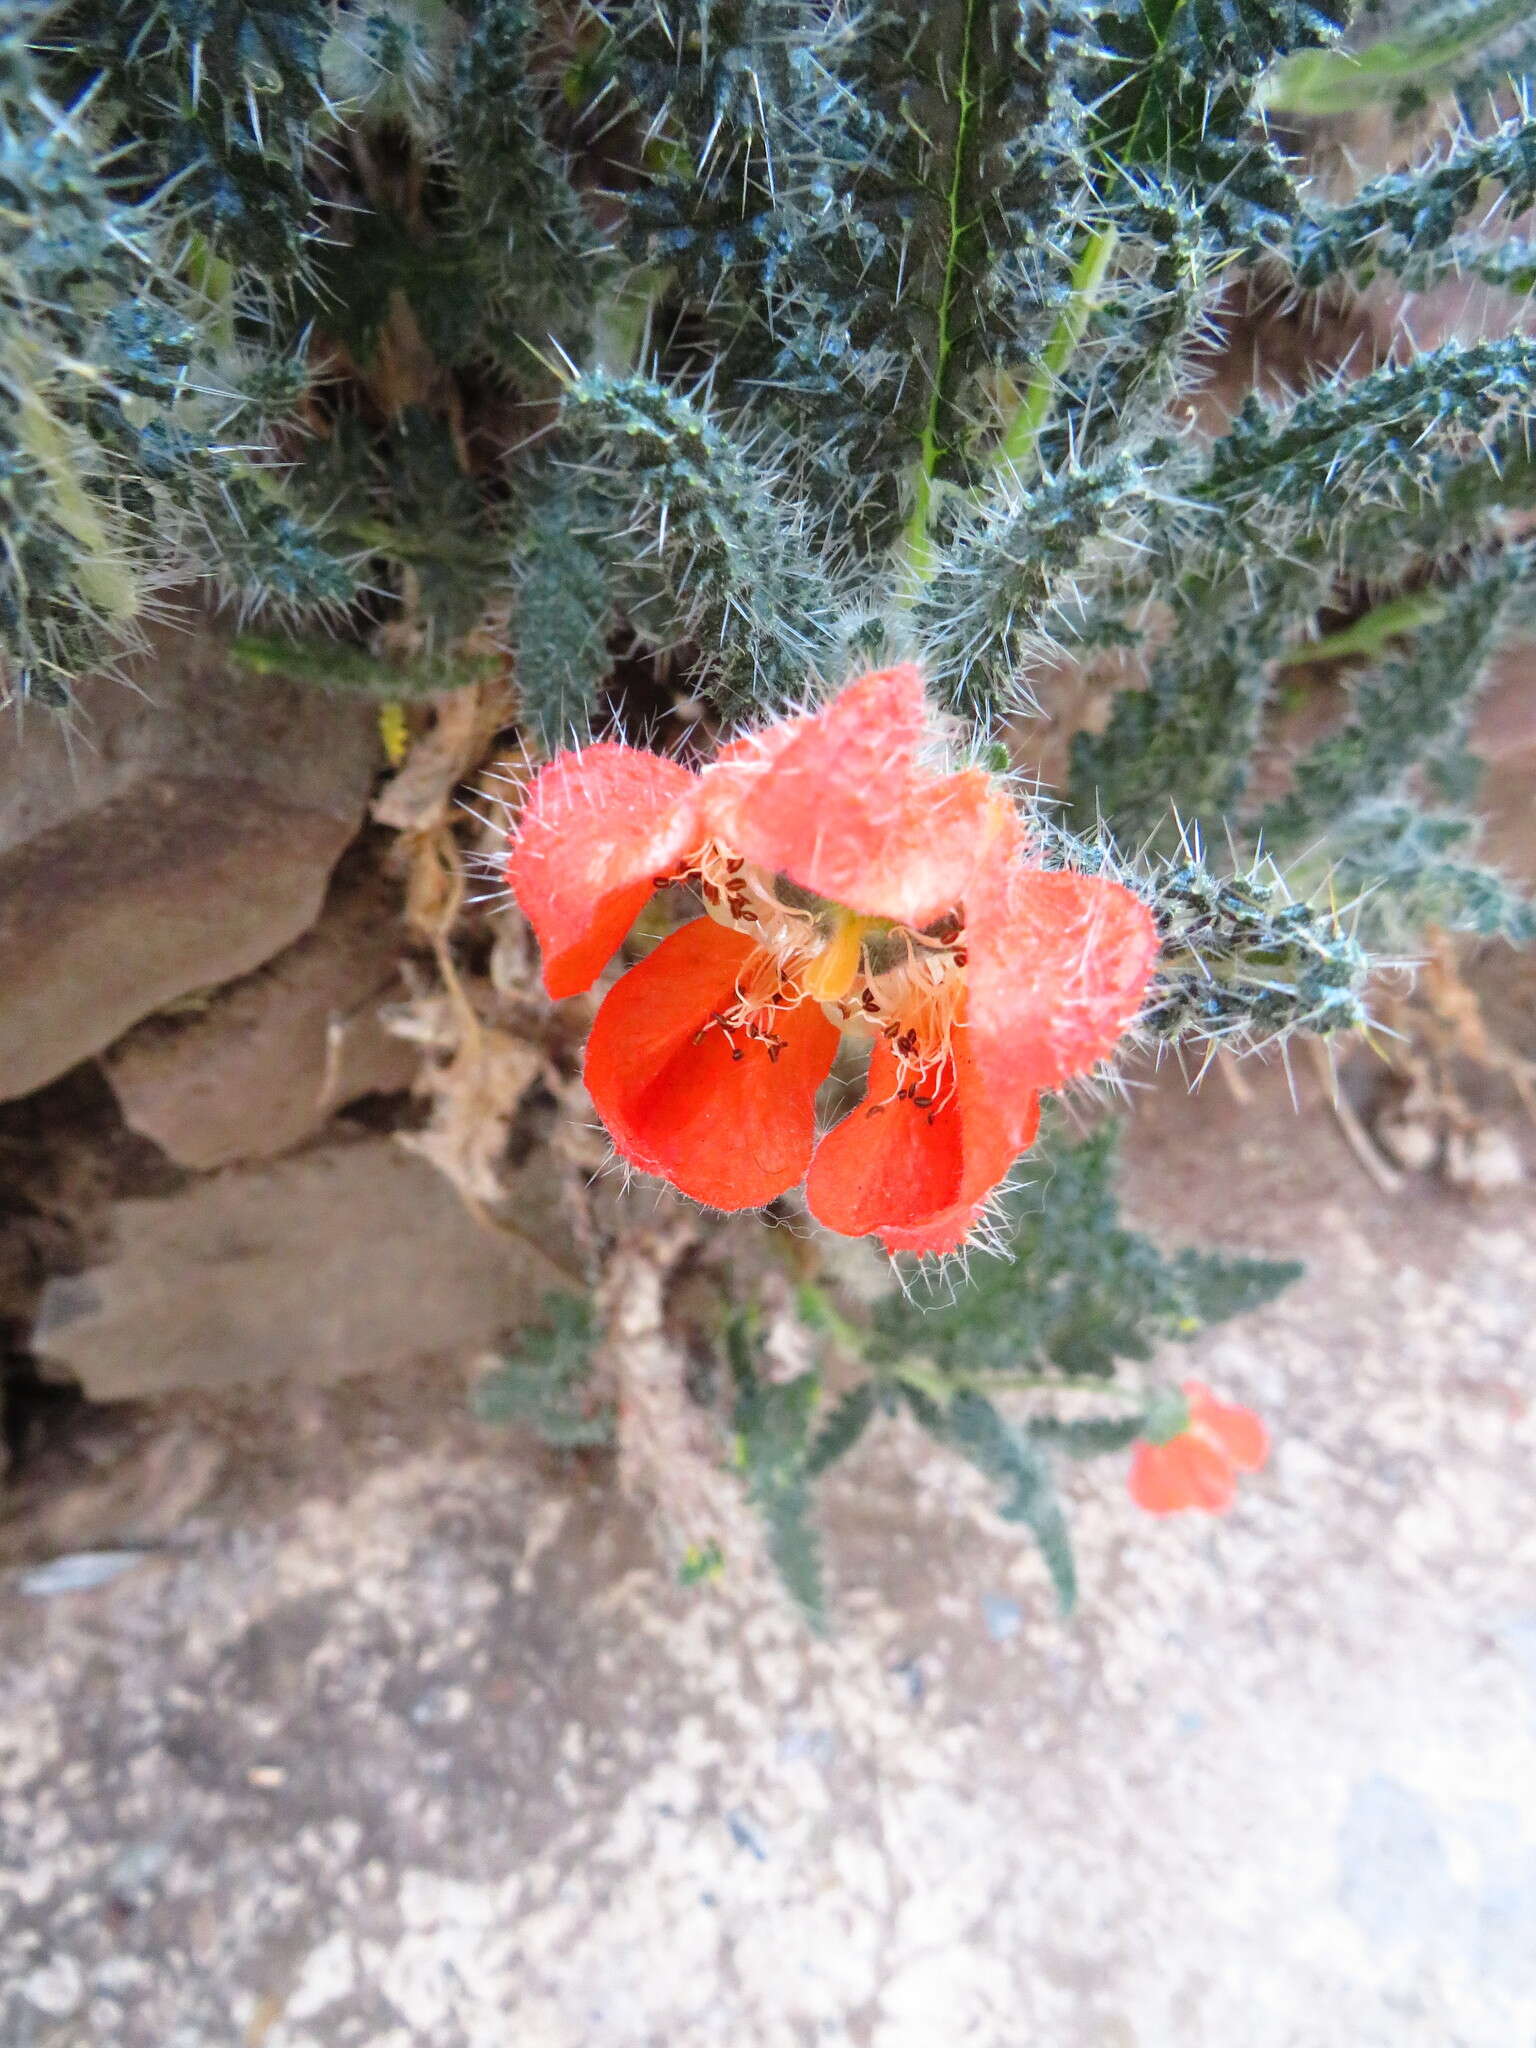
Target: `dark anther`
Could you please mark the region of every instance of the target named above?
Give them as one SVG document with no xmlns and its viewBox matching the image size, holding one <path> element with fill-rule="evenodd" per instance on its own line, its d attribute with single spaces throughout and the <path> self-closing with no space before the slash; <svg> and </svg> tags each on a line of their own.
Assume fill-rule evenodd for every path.
<svg viewBox="0 0 1536 2048">
<path fill-rule="evenodd" d="M 731 1057 L 734 1062 L 740 1062 L 746 1057 L 743 1049 L 738 1047 L 731 1047 Z"/>
<path fill-rule="evenodd" d="M 955 951 L 952 957 L 957 967 L 965 967 L 968 962 L 968 954 L 964 948 Z"/>
</svg>

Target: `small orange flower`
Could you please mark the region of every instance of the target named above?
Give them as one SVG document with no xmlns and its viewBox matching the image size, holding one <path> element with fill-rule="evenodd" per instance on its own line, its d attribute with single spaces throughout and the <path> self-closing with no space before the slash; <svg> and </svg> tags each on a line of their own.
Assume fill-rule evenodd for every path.
<svg viewBox="0 0 1536 2048">
<path fill-rule="evenodd" d="M 1192 1508 L 1211 1513 L 1225 1513 L 1235 1498 L 1237 1472 L 1259 1470 L 1268 1457 L 1269 1439 L 1262 1420 L 1246 1407 L 1222 1403 L 1197 1379 L 1183 1381 L 1179 1413 L 1171 1418 L 1171 1426 L 1134 1446 L 1128 1486 L 1135 1504 L 1153 1514 L 1169 1514 Z"/>
<path fill-rule="evenodd" d="M 1138 898 L 1109 878 L 1046 870 L 1030 858 L 1019 813 L 984 770 L 939 771 L 919 759 L 928 739 L 922 677 L 905 666 L 861 676 L 818 713 L 785 719 L 730 744 L 699 774 L 649 752 L 604 742 L 558 756 L 533 781 L 509 851 L 508 880 L 540 940 L 549 995 L 568 996 L 590 987 L 654 889 L 676 881 L 696 888 L 708 914 L 671 934 L 608 991 L 590 1037 L 584 1078 L 620 1155 L 722 1211 L 761 1206 L 805 1180 L 810 1211 L 835 1232 L 879 1235 L 888 1249 L 942 1254 L 963 1244 L 1014 1159 L 1035 1137 L 1039 1094 L 1086 1072 L 1112 1050 L 1135 1019 L 1157 950 L 1153 918 Z M 815 1100 L 845 1030 L 873 1039 L 865 1102 L 817 1142 Z"/>
</svg>

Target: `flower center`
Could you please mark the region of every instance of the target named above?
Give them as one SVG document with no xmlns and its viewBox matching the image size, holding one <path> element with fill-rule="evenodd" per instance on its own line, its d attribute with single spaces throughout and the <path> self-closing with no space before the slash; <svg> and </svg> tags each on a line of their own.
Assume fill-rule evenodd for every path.
<svg viewBox="0 0 1536 2048">
<path fill-rule="evenodd" d="M 865 935 L 880 928 L 880 921 L 859 917 L 847 911 L 837 910 L 833 935 L 800 969 L 797 977 L 802 990 L 809 999 L 826 1004 L 839 1003 L 851 993 L 860 979 Z"/>
<path fill-rule="evenodd" d="M 894 1099 L 907 1099 L 936 1114 L 953 1085 L 952 1038 L 965 982 L 964 919 L 956 908 L 921 930 L 859 913 L 815 895 L 786 877 L 759 869 L 711 840 L 675 879 L 695 881 L 711 918 L 758 941 L 737 982 L 737 1001 L 705 1026 L 727 1032 L 735 1057 L 743 1057 L 740 1038 L 763 1040 L 774 1058 L 779 1047 L 773 1017 L 805 1000 L 820 1004 L 834 1023 L 859 1035 L 888 1039 L 900 1076 Z"/>
</svg>

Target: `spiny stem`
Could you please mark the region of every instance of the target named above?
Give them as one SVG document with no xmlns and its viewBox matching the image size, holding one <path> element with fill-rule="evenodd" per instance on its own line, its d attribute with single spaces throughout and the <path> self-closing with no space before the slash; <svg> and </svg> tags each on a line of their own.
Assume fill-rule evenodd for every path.
<svg viewBox="0 0 1536 2048">
<path fill-rule="evenodd" d="M 1090 235 L 1072 275 L 1069 299 L 1061 311 L 1022 398 L 997 447 L 995 461 L 1016 471 L 1034 463 L 1038 439 L 1047 421 L 1061 377 L 1076 350 L 1098 301 L 1116 247 L 1117 233 L 1111 226 Z"/>
<path fill-rule="evenodd" d="M 970 88 L 970 70 L 973 23 L 978 0 L 970 0 L 965 10 L 957 87 L 958 104 L 952 165 L 947 201 L 948 210 L 946 259 L 937 313 L 936 356 L 915 481 L 913 510 L 903 534 L 903 551 L 914 587 L 922 587 L 933 571 L 933 549 L 930 527 L 934 495 L 933 484 L 943 451 L 940 432 L 946 373 L 952 345 L 951 320 L 964 226 L 959 217 L 967 135 L 973 104 Z"/>
<path fill-rule="evenodd" d="M 1091 234 L 1073 271 L 1069 299 L 1059 315 L 1040 358 L 994 452 L 993 466 L 1016 474 L 1033 463 L 1040 434 L 1048 420 L 1060 380 L 1078 346 L 1100 297 L 1117 244 L 1117 230 L 1106 228 Z M 902 536 L 901 555 L 906 569 L 903 597 L 910 604 L 931 579 L 936 562 L 930 527 L 935 494 L 934 479 L 941 452 L 937 431 L 940 384 L 937 376 L 923 435 L 921 461 L 915 478 L 913 511 Z M 949 272 L 940 312 L 941 358 L 947 331 Z"/>
</svg>

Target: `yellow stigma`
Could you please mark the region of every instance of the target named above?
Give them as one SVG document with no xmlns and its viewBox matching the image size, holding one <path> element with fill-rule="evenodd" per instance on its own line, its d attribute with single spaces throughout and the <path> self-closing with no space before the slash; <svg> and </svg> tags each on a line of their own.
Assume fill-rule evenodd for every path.
<svg viewBox="0 0 1536 2048">
<path fill-rule="evenodd" d="M 839 911 L 834 935 L 825 946 L 797 972 L 796 978 L 805 995 L 813 1001 L 828 1003 L 839 1001 L 850 992 L 859 976 L 863 941 L 867 932 L 876 928 L 881 921 L 859 917 L 849 912 Z"/>
</svg>

